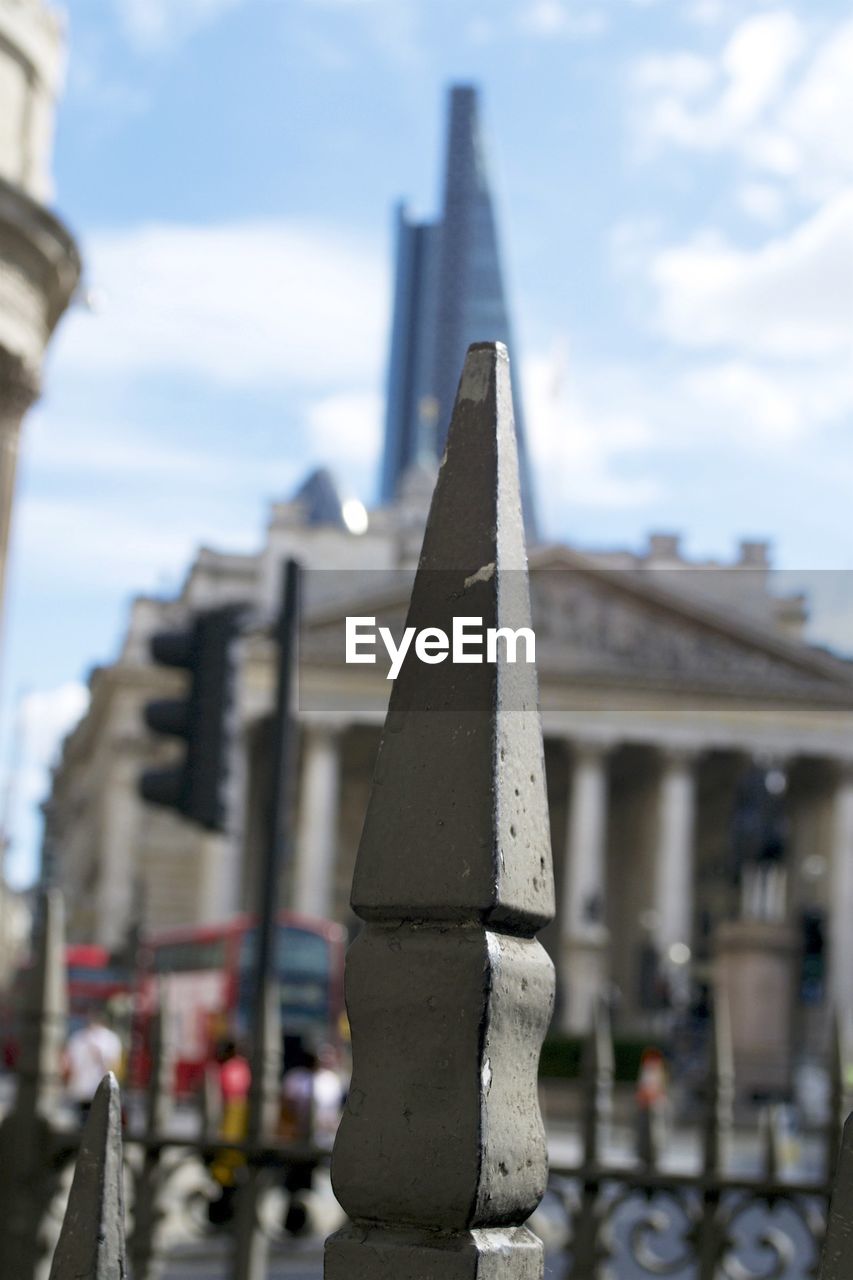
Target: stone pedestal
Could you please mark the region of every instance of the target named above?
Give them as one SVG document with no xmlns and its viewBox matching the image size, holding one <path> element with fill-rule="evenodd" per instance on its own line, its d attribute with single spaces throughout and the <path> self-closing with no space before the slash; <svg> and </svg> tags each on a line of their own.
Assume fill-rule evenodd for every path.
<svg viewBox="0 0 853 1280">
<path fill-rule="evenodd" d="M 723 923 L 718 932 L 716 947 L 717 982 L 727 1001 L 730 1012 L 737 1095 L 742 1100 L 768 1095 L 777 1096 L 788 1092 L 791 1086 L 793 977 L 798 945 L 795 931 L 783 922 L 747 919 Z"/>
</svg>

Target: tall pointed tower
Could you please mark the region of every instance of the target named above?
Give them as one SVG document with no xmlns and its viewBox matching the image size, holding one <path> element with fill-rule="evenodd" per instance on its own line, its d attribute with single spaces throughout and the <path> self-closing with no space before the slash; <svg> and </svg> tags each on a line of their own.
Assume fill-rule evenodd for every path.
<svg viewBox="0 0 853 1280">
<path fill-rule="evenodd" d="M 477 90 L 471 86 L 453 86 L 450 95 L 442 217 L 436 222 L 413 222 L 402 207 L 397 213 L 397 251 L 381 495 L 386 502 L 395 496 L 403 473 L 416 461 L 442 456 L 458 380 L 468 346 L 474 342 L 498 340 L 506 344 L 512 358 L 513 344 L 502 274 L 494 211 L 480 132 Z M 520 378 L 517 364 L 513 371 L 514 405 L 523 501 L 529 538 L 535 531 L 535 515 L 519 387 Z"/>
<path fill-rule="evenodd" d="M 40 0 L 0 0 L 0 610 L 2 605 L 20 429 L 24 415 L 39 393 L 42 358 L 51 333 L 72 297 L 80 276 L 80 259 L 72 236 L 44 204 L 52 194 L 50 170 L 54 110 L 63 61 L 63 26 L 57 14 Z"/>
</svg>

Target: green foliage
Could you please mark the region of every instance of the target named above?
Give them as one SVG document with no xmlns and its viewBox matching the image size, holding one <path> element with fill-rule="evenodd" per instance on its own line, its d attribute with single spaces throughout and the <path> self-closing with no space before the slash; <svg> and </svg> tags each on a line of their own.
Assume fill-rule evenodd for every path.
<svg viewBox="0 0 853 1280">
<path fill-rule="evenodd" d="M 580 1074 L 584 1042 L 582 1038 L 563 1035 L 552 1035 L 547 1038 L 543 1046 L 540 1062 L 540 1077 L 546 1079 L 576 1079 Z M 642 1052 L 655 1044 L 650 1038 L 622 1037 L 614 1040 L 614 1077 L 617 1082 L 635 1082 L 638 1076 Z M 662 1044 L 654 1047 L 666 1048 Z"/>
</svg>

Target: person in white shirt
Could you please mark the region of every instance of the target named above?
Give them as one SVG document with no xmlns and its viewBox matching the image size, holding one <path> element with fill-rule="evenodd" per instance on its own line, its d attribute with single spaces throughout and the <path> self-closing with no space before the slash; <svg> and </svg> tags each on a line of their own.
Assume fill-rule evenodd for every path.
<svg viewBox="0 0 853 1280">
<path fill-rule="evenodd" d="M 318 1053 L 308 1049 L 303 1049 L 300 1065 L 289 1070 L 284 1077 L 282 1089 L 282 1113 L 286 1136 L 297 1143 L 312 1144 L 330 1150 L 340 1118 L 344 1092 L 341 1080 L 334 1067 L 336 1056 L 331 1046 L 323 1046 Z M 285 1229 L 292 1235 L 302 1234 L 308 1227 L 308 1213 L 304 1194 L 311 1191 L 313 1184 L 313 1168 L 297 1164 L 287 1167 L 283 1184 L 290 1195 L 284 1222 Z"/>
<path fill-rule="evenodd" d="M 114 1031 L 107 1027 L 98 1011 L 92 1011 L 89 1015 L 86 1025 L 75 1032 L 68 1038 L 64 1058 L 64 1075 L 69 1096 L 78 1109 L 81 1119 L 85 1119 L 96 1091 L 104 1075 L 119 1068 L 122 1056 L 121 1041 Z"/>
</svg>

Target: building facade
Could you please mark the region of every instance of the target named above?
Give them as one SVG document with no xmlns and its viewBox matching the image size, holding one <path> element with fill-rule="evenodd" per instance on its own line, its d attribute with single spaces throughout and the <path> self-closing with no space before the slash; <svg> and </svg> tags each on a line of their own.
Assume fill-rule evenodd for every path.
<svg viewBox="0 0 853 1280">
<path fill-rule="evenodd" d="M 439 220 L 428 222 L 413 221 L 402 206 L 397 211 L 394 297 L 381 486 L 382 501 L 392 501 L 408 468 L 424 460 L 437 461 L 443 453 L 460 370 L 471 342 L 499 340 L 515 355 L 480 120 L 477 90 L 469 85 L 450 89 L 442 209 Z M 514 404 L 523 502 L 529 534 L 535 529 L 534 508 L 517 361 L 514 376 Z"/>
<path fill-rule="evenodd" d="M 834 1002 L 853 1003 L 853 692 L 852 667 L 803 642 L 804 601 L 774 596 L 764 547 L 746 543 L 733 566 L 687 564 L 674 538 L 658 536 L 643 553 L 582 554 L 566 546 L 541 546 L 530 553 L 531 582 L 558 901 L 558 916 L 542 938 L 556 961 L 559 987 L 558 1025 L 571 1035 L 585 1029 L 595 997 L 608 994 L 624 1031 L 643 1033 L 686 988 L 712 987 L 721 945 L 757 872 L 773 870 L 774 910 L 763 914 L 786 939 L 781 980 L 791 1000 L 784 1027 L 790 1044 L 815 1042 Z M 275 505 L 264 545 L 256 556 L 201 551 L 178 599 L 137 599 L 119 661 L 92 674 L 90 711 L 65 742 L 48 802 L 45 847 L 49 872 L 66 891 L 71 937 L 119 947 L 133 926 L 154 929 L 218 918 L 252 906 L 262 844 L 275 673 L 270 633 L 260 624 L 240 642 L 238 692 L 239 743 L 234 828 L 227 836 L 201 834 L 169 813 L 142 804 L 134 787 L 139 771 L 163 757 L 141 728 L 141 705 L 174 689 L 168 673 L 151 665 L 146 650 L 151 632 L 184 622 L 195 611 L 235 600 L 250 602 L 259 618 L 273 618 L 282 559 L 293 554 L 306 566 L 306 615 L 300 650 L 298 783 L 292 859 L 282 878 L 282 902 L 299 911 L 355 925 L 347 899 L 389 688 L 382 666 L 347 666 L 343 660 L 343 618 L 354 612 L 401 630 L 432 483 L 425 472 L 414 472 L 395 503 L 372 513 L 367 531 L 358 537 L 336 522 L 318 523 L 301 500 Z M 806 945 L 806 920 L 821 946 Z"/>
<path fill-rule="evenodd" d="M 49 338 L 72 297 L 80 277 L 80 259 L 72 236 L 45 204 L 53 196 L 50 169 L 54 112 L 63 63 L 63 25 L 57 13 L 39 0 L 0 0 L 0 607 L 2 603 L 20 432 L 24 415 L 39 394 L 42 358 Z"/>
</svg>

